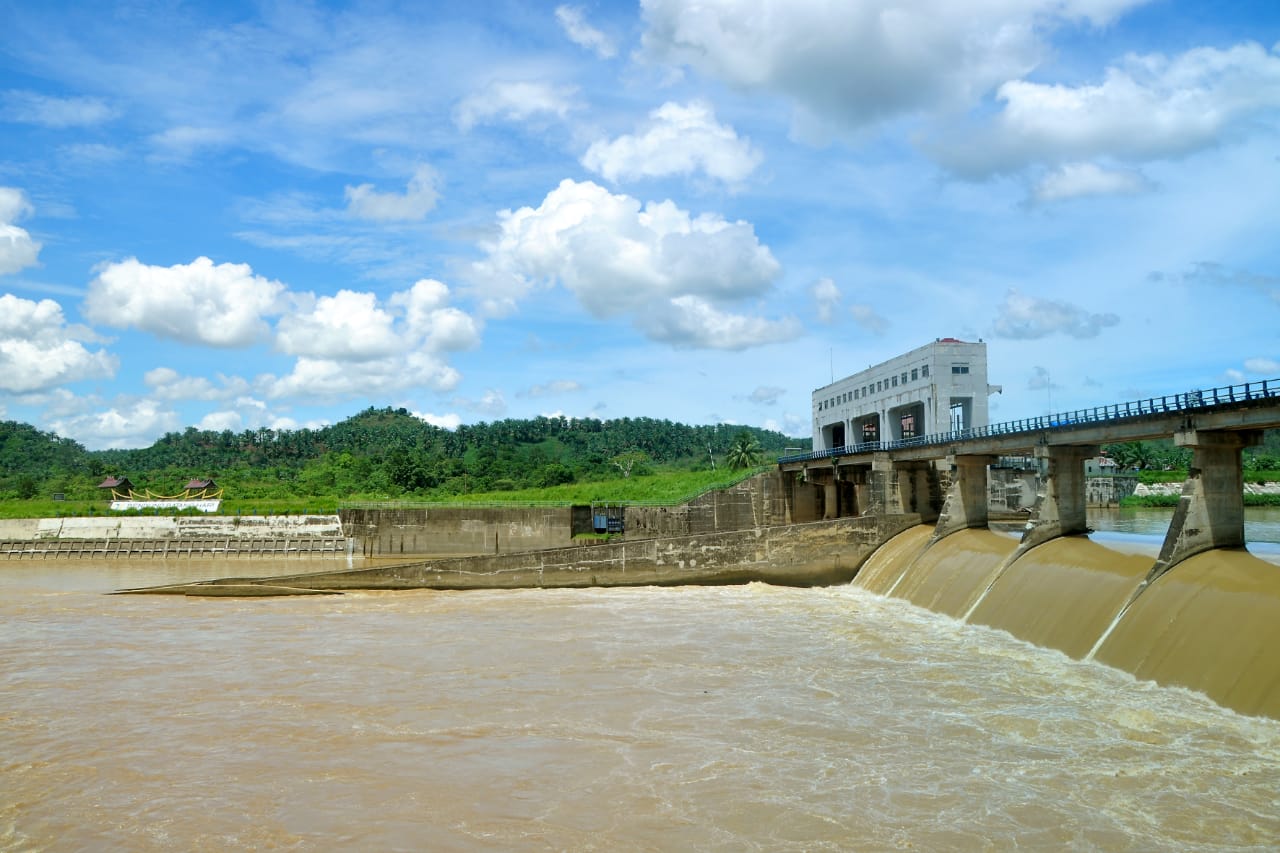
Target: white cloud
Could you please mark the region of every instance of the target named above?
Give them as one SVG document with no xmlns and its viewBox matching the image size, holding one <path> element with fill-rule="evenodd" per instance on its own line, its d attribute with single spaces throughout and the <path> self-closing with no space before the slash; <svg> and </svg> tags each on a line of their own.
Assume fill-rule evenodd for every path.
<svg viewBox="0 0 1280 853">
<path fill-rule="evenodd" d="M 630 315 L 638 328 L 653 339 L 678 345 L 733 349 L 782 340 L 799 333 L 795 320 L 775 322 L 725 313 L 722 306 L 767 294 L 781 270 L 768 248 L 760 244 L 749 222 L 730 222 L 712 213 L 693 217 L 669 201 L 642 204 L 630 196 L 612 194 L 594 183 L 565 180 L 537 207 L 501 212 L 499 237 L 485 246 L 487 257 L 472 266 L 472 280 L 490 313 L 513 311 L 517 301 L 536 287 L 562 285 L 596 318 Z"/>
<path fill-rule="evenodd" d="M 494 418 L 500 417 L 507 411 L 507 405 L 503 394 L 498 389 L 488 389 L 479 400 L 460 398 L 454 402 L 458 405 L 482 415 Z"/>
<path fill-rule="evenodd" d="M 0 187 L 0 275 L 10 274 L 36 264 L 41 244 L 33 240 L 27 231 L 13 224 L 23 217 L 31 215 L 33 208 L 22 190 L 10 187 Z"/>
<path fill-rule="evenodd" d="M 88 331 L 66 325 L 61 306 L 52 300 L 46 299 L 36 302 L 3 293 L 0 297 L 0 390 L 23 394 L 51 389 L 55 386 L 87 379 L 111 378 L 118 367 L 118 359 L 102 349 L 92 353 L 79 340 L 94 338 Z"/>
<path fill-rule="evenodd" d="M 278 323 L 276 345 L 281 351 L 293 355 L 330 358 L 336 360 L 364 360 L 387 357 L 399 349 L 400 344 L 392 330 L 393 318 L 388 312 L 378 306 L 375 294 L 341 290 L 332 296 L 298 297 L 299 301 L 307 303 L 283 316 Z"/>
<path fill-rule="evenodd" d="M 1025 340 L 1045 338 L 1055 334 L 1062 334 L 1079 339 L 1095 338 L 1102 329 L 1119 324 L 1119 317 L 1113 313 L 1092 314 L 1077 306 L 1061 301 L 1040 299 L 1023 295 L 1016 290 L 1009 290 L 994 324 L 993 335 L 1000 337 Z"/>
<path fill-rule="evenodd" d="M 656 61 L 688 66 L 741 88 L 777 92 L 793 100 L 801 112 L 801 123 L 853 128 L 922 110 L 966 108 L 995 87 L 1034 69 L 1046 51 L 1039 32 L 1066 20 L 1086 19 L 1098 25 L 1148 0 L 985 0 L 961 4 L 952 0 L 867 0 L 857 3 L 836 3 L 829 0 L 708 0 L 695 4 L 680 0 L 642 0 L 644 53 Z"/>
<path fill-rule="evenodd" d="M 153 399 L 123 400 L 107 409 L 56 419 L 50 422 L 50 427 L 56 434 L 72 437 L 86 445 L 90 449 L 125 448 L 148 446 L 161 434 L 181 429 L 181 420 L 176 412 L 160 407 Z"/>
<path fill-rule="evenodd" d="M 536 398 L 577 392 L 583 390 L 582 384 L 574 380 L 553 380 L 547 383 L 531 386 L 522 396 Z"/>
<path fill-rule="evenodd" d="M 1195 48 L 1172 58 L 1157 54 L 1127 56 L 1119 66 L 1108 69 L 1101 84 L 1071 86 L 1012 80 L 1001 85 L 997 96 L 1004 106 L 990 124 L 965 138 L 952 131 L 932 148 L 943 163 L 962 175 L 977 177 L 1016 170 L 1033 163 L 1076 163 L 1102 157 L 1134 162 L 1180 157 L 1218 144 L 1260 112 L 1280 108 L 1280 57 L 1255 43 L 1244 43 L 1224 50 L 1208 47 Z"/>
<path fill-rule="evenodd" d="M 1280 362 L 1275 359 L 1259 357 L 1248 359 L 1244 362 L 1244 367 L 1247 372 L 1254 375 L 1258 375 L 1266 377 L 1280 377 Z"/>
<path fill-rule="evenodd" d="M 62 98 L 43 95 L 34 92 L 14 90 L 6 93 L 3 98 L 3 116 L 8 121 L 34 124 L 57 129 L 101 124 L 116 117 L 118 112 L 99 99 L 88 97 L 76 97 Z"/>
<path fill-rule="evenodd" d="M 190 264 L 164 267 L 146 265 L 132 258 L 122 262 L 105 264 L 90 285 L 83 307 L 89 320 L 117 328 L 134 327 L 165 338 L 220 347 L 241 347 L 266 337 L 269 329 L 264 318 L 280 312 L 279 300 L 285 290 L 284 284 L 253 275 L 248 264 L 214 264 L 209 258 L 199 257 Z"/>
<path fill-rule="evenodd" d="M 841 299 L 841 294 L 839 289 L 832 279 L 825 277 L 818 280 L 810 289 L 815 302 L 815 308 L 819 321 L 825 324 L 829 324 L 834 320 L 836 307 Z"/>
<path fill-rule="evenodd" d="M 460 101 L 454 112 L 454 120 L 458 127 L 465 132 L 480 124 L 492 123 L 496 121 L 521 122 L 540 115 L 551 115 L 563 119 L 574 106 L 575 87 L 533 82 L 497 82 L 489 83 L 483 90 L 472 94 Z"/>
<path fill-rule="evenodd" d="M 193 400 L 210 401 L 231 399 L 246 393 L 250 387 L 243 378 L 217 375 L 221 388 L 205 377 L 184 377 L 170 367 L 158 367 L 146 372 L 143 378 L 145 383 L 151 390 L 152 398 L 168 401 Z"/>
<path fill-rule="evenodd" d="M 577 45 L 593 52 L 602 59 L 608 59 L 616 55 L 616 48 L 611 39 L 606 35 L 586 22 L 581 7 L 565 5 L 556 7 L 555 13 L 557 20 L 570 40 Z"/>
<path fill-rule="evenodd" d="M 850 305 L 850 312 L 856 323 L 865 330 L 877 335 L 883 334 L 888 328 L 889 324 L 887 320 L 876 312 L 871 306 L 864 304 Z"/>
<path fill-rule="evenodd" d="M 163 161 L 183 161 L 193 157 L 200 149 L 222 147 L 234 141 L 233 133 L 225 127 L 174 126 L 151 137 L 150 141 L 155 149 L 154 157 Z"/>
<path fill-rule="evenodd" d="M 220 432 L 228 430 L 238 432 L 244 428 L 244 420 L 238 411 L 219 411 L 206 414 L 196 425 L 199 430 Z"/>
<path fill-rule="evenodd" d="M 474 319 L 460 310 L 447 306 L 448 288 L 440 281 L 422 279 L 407 290 L 393 294 L 382 306 L 373 293 L 342 290 L 331 296 L 295 295 L 296 308 L 278 321 L 276 346 L 283 352 L 312 359 L 331 361 L 363 361 L 391 359 L 411 351 L 434 353 L 456 351 L 472 348 L 480 342 L 478 326 Z"/>
<path fill-rule="evenodd" d="M 772 320 L 728 313 L 719 310 L 700 297 L 691 295 L 672 298 L 669 304 L 640 317 L 637 324 L 651 339 L 680 348 L 704 348 L 737 351 L 767 344 L 788 341 L 799 337 L 803 330 L 798 320 L 791 318 Z"/>
<path fill-rule="evenodd" d="M 763 159 L 762 154 L 746 140 L 739 138 L 733 128 L 716 122 L 712 108 L 707 103 L 695 102 L 684 105 L 668 102 L 650 113 L 648 125 L 638 134 L 621 136 L 611 141 L 597 141 L 590 146 L 582 158 L 582 165 L 614 183 L 622 180 L 693 174 L 699 170 L 712 178 L 731 184 L 739 183 L 754 171 Z"/>
<path fill-rule="evenodd" d="M 418 220 L 424 218 L 435 206 L 439 197 L 437 186 L 438 176 L 430 166 L 420 164 L 409 181 L 404 194 L 377 192 L 371 183 L 345 187 L 345 194 L 348 213 L 358 218 L 376 221 Z"/>
<path fill-rule="evenodd" d="M 375 397 L 414 387 L 423 387 L 438 391 L 452 390 L 460 380 L 460 374 L 437 356 L 423 352 L 413 352 L 381 359 L 360 361 L 340 361 L 332 359 L 305 357 L 298 358 L 291 372 L 281 377 L 266 375 L 256 381 L 258 392 L 271 399 L 302 397 L 312 400 L 334 401 L 356 397 Z"/>
<path fill-rule="evenodd" d="M 750 394 L 748 398 L 751 402 L 766 405 L 775 405 L 781 397 L 787 393 L 787 389 L 781 387 L 771 386 L 759 386 Z"/>
<path fill-rule="evenodd" d="M 1033 199 L 1038 202 L 1046 203 L 1080 197 L 1098 195 L 1135 194 L 1147 191 L 1152 185 L 1141 173 L 1127 169 L 1107 169 L 1092 163 L 1067 163 L 1044 175 L 1033 190 Z"/>
<path fill-rule="evenodd" d="M 412 412 L 413 416 L 418 418 L 431 425 L 451 431 L 457 429 L 461 424 L 461 417 L 455 413 L 451 413 L 443 415 L 438 415 L 430 413 L 416 412 Z"/>
</svg>

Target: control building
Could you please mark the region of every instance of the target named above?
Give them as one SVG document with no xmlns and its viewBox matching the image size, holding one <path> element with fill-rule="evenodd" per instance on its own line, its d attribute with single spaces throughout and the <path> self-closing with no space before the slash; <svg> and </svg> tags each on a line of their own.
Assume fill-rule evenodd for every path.
<svg viewBox="0 0 1280 853">
<path fill-rule="evenodd" d="M 867 442 L 897 440 L 988 425 L 988 395 L 1000 392 L 1002 387 L 988 385 L 986 343 L 966 343 L 954 338 L 940 338 L 929 344 L 813 391 L 813 450 L 817 452 Z"/>
</svg>

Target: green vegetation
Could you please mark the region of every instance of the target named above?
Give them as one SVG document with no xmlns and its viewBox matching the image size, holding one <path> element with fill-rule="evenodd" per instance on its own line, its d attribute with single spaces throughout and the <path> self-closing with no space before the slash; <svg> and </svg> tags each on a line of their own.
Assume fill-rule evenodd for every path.
<svg viewBox="0 0 1280 853">
<path fill-rule="evenodd" d="M 1121 507 L 1176 507 L 1180 499 L 1180 495 L 1148 495 L 1144 496 L 1130 496 L 1122 499 L 1120 503 Z M 1243 505 L 1247 507 L 1267 507 L 1280 506 L 1280 495 L 1270 494 L 1261 495 L 1245 493 L 1243 497 Z"/>
<path fill-rule="evenodd" d="M 743 475 L 743 470 L 776 458 L 785 447 L 809 444 L 772 431 L 743 427 L 690 426 L 657 419 L 627 418 L 608 421 L 544 417 L 462 426 L 452 432 L 426 424 L 403 409 L 369 409 L 332 426 L 314 430 L 186 431 L 166 434 L 148 449 L 88 451 L 76 442 L 12 421 L 0 422 L 0 517 L 107 514 L 109 496 L 97 487 L 106 475 L 127 476 L 136 489 L 174 495 L 193 477 L 209 477 L 225 490 L 223 513 L 252 515 L 332 511 L 341 503 L 398 501 L 539 502 L 677 502 Z M 751 452 L 744 456 L 735 450 L 742 441 Z"/>
</svg>

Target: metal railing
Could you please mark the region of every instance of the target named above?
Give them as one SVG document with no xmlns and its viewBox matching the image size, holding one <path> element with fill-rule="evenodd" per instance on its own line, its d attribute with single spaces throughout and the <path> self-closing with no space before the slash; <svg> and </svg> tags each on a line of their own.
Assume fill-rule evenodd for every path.
<svg viewBox="0 0 1280 853">
<path fill-rule="evenodd" d="M 857 443 L 836 448 L 779 458 L 778 464 L 792 463 L 872 452 L 946 444 L 971 439 L 1070 428 L 1085 424 L 1122 421 L 1137 417 L 1208 409 L 1227 404 L 1266 399 L 1280 399 L 1280 378 L 1188 392 L 993 424 L 968 429 L 895 440 Z"/>
</svg>

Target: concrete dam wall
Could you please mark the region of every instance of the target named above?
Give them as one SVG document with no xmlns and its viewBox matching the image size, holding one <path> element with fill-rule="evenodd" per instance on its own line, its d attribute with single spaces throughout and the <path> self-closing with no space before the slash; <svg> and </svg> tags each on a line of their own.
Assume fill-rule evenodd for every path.
<svg viewBox="0 0 1280 853">
<path fill-rule="evenodd" d="M 986 625 L 1079 660 L 1095 660 L 1167 686 L 1178 686 L 1202 692 L 1219 704 L 1242 713 L 1280 718 L 1280 656 L 1272 653 L 1280 639 L 1280 568 L 1241 549 L 1215 549 L 1191 557 L 1150 581 L 1153 557 L 1116 550 L 1082 536 L 1060 537 L 1022 551 L 1017 539 L 985 529 L 969 529 L 935 540 L 932 526 L 921 525 L 895 536 L 866 561 L 854 584 L 975 624 Z"/>
</svg>

